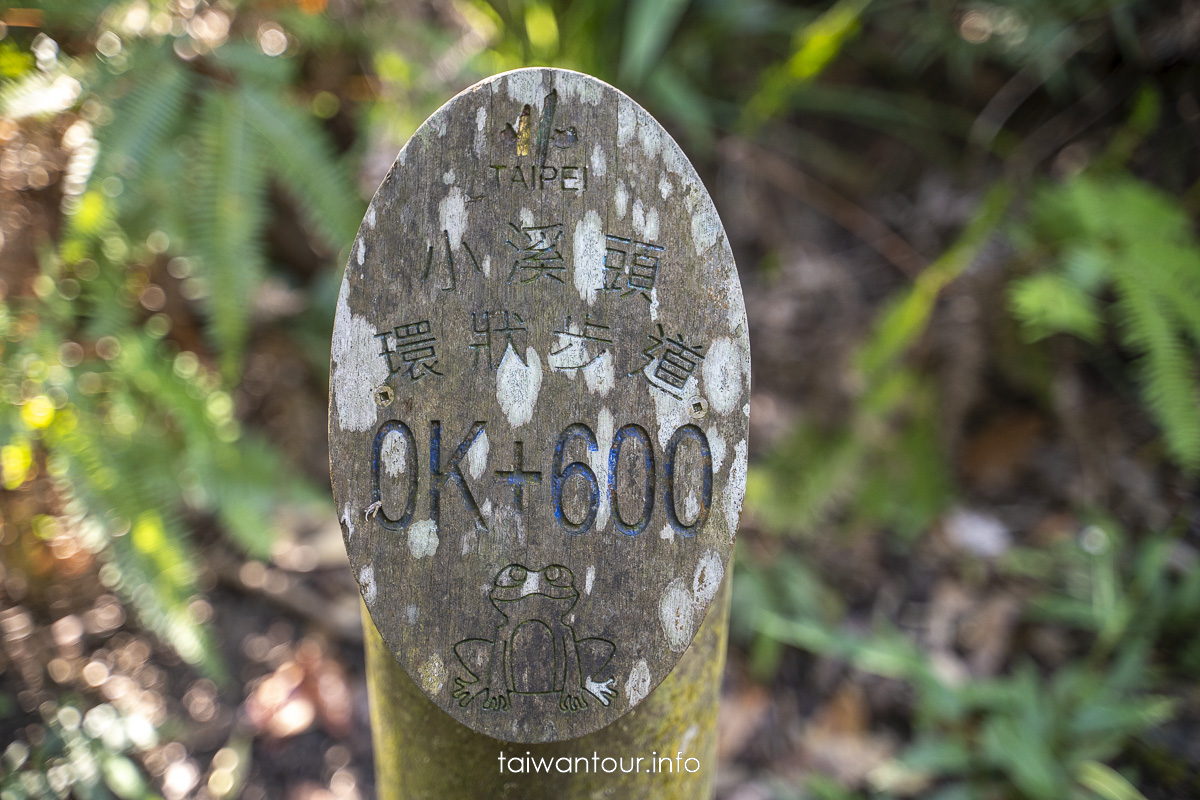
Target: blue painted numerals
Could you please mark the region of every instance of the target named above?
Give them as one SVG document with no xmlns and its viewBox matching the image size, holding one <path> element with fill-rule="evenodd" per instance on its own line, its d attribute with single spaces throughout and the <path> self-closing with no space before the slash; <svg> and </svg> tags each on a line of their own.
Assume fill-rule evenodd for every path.
<svg viewBox="0 0 1200 800">
<path fill-rule="evenodd" d="M 391 519 L 382 508 L 381 475 L 381 462 L 384 458 L 384 449 L 390 435 L 395 434 L 401 438 L 405 450 L 401 452 L 411 457 L 416 455 L 416 445 L 412 431 L 402 422 L 391 420 L 381 425 L 374 439 L 372 463 L 373 469 L 372 495 L 373 507 L 379 509 L 376 518 L 385 529 L 402 531 L 410 524 L 415 511 L 418 483 L 418 469 L 407 470 L 408 489 L 404 511 L 398 519 Z"/>
<path fill-rule="evenodd" d="M 570 534 L 583 534 L 591 528 L 597 516 L 600 493 L 596 475 L 589 465 L 579 461 L 572 462 L 563 469 L 564 452 L 573 438 L 581 438 L 586 442 L 588 453 L 595 453 L 598 447 L 594 433 L 583 423 L 575 423 L 568 427 L 559 438 L 555 448 L 554 463 L 551 481 L 551 490 L 554 514 L 560 526 Z M 578 475 L 585 481 L 589 495 L 588 510 L 583 520 L 576 524 L 570 520 L 563 507 L 563 489 L 569 479 Z"/>
<path fill-rule="evenodd" d="M 655 480 L 655 462 L 653 450 L 649 437 L 644 428 L 635 424 L 624 425 L 617 431 L 610 449 L 608 463 L 608 479 L 610 503 L 616 529 L 627 536 L 637 536 L 649 525 L 654 506 Z M 642 448 L 644 472 L 643 503 L 640 517 L 633 523 L 625 522 L 618 499 L 617 485 L 617 474 L 622 448 L 626 441 L 631 439 L 641 443 Z"/>
<path fill-rule="evenodd" d="M 674 431 L 663 452 L 661 482 L 653 439 L 644 427 L 628 423 L 617 430 L 607 453 L 606 496 L 615 529 L 625 536 L 639 536 L 651 525 L 660 484 L 666 523 L 681 537 L 692 537 L 704 527 L 711 511 L 714 473 L 710 444 L 704 430 L 691 423 Z M 600 450 L 596 435 L 588 425 L 575 422 L 562 431 L 553 448 L 548 500 L 557 523 L 568 535 L 584 535 L 596 526 L 602 490 L 591 459 Z M 402 421 L 390 420 L 380 425 L 372 444 L 371 514 L 386 530 L 403 531 L 412 523 L 417 504 L 420 471 L 423 467 L 412 430 Z M 458 497 L 480 530 L 487 527 L 481 508 L 460 466 L 487 425 L 482 421 L 475 421 L 446 459 L 443 454 L 441 421 L 430 421 L 428 478 L 429 512 L 434 523 L 440 522 L 444 487 L 455 483 Z M 523 476 L 515 512 L 521 515 L 541 501 L 541 466 L 534 456 L 532 464 L 524 465 L 525 449 L 522 442 L 514 444 L 518 465 L 512 470 L 495 471 L 511 484 L 515 475 Z M 404 484 L 404 505 L 399 517 L 392 517 L 384 506 L 381 482 L 385 477 Z M 572 518 L 563 492 L 581 492 L 587 509 L 578 519 Z M 694 465 L 684 477 L 677 468 L 684 451 L 694 453 L 689 463 L 700 466 L 698 477 Z M 627 446 L 635 447 L 642 457 L 622 460 L 622 454 Z M 622 505 L 619 478 L 630 488 Z M 681 489 L 678 482 L 698 480 L 700 485 Z M 632 518 L 640 485 L 641 504 L 636 517 Z M 678 499 L 684 498 L 682 510 Z"/>
<path fill-rule="evenodd" d="M 677 429 L 667 444 L 665 471 L 666 483 L 664 503 L 669 524 L 679 534 L 686 537 L 693 536 L 706 522 L 711 508 L 713 473 L 711 452 L 708 440 L 704 432 L 697 426 L 689 424 Z M 675 468 L 678 451 L 685 440 L 692 440 L 699 446 L 702 465 L 702 476 L 701 497 L 694 518 L 690 524 L 684 524 L 679 517 L 675 497 Z"/>
</svg>

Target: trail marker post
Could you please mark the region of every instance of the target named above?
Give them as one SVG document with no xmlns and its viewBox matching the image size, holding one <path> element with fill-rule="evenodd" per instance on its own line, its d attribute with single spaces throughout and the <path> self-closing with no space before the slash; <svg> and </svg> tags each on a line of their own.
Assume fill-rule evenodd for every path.
<svg viewBox="0 0 1200 800">
<path fill-rule="evenodd" d="M 750 363 L 745 309 L 732 254 L 713 204 L 690 163 L 660 124 L 625 95 L 595 78 L 563 70 L 534 67 L 495 76 L 460 93 L 428 119 L 405 146 L 372 201 L 354 244 L 339 295 L 332 349 L 329 432 L 332 484 L 350 561 L 363 594 L 379 797 L 583 797 L 608 788 L 623 796 L 696 796 L 712 791 L 716 713 L 728 613 L 728 569 L 746 478 Z"/>
</svg>

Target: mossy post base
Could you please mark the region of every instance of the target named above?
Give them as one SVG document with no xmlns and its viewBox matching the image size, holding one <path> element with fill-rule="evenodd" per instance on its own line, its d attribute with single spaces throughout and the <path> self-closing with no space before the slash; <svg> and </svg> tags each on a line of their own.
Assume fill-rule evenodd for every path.
<svg viewBox="0 0 1200 800">
<path fill-rule="evenodd" d="M 696 637 L 668 677 L 635 708 L 608 727 L 576 739 L 542 744 L 509 744 L 471 730 L 447 715 L 426 697 L 388 651 L 364 607 L 363 613 L 372 728 L 375 742 L 377 793 L 379 800 L 416 800 L 423 798 L 503 798 L 571 800 L 575 798 L 650 798 L 698 800 L 712 796 L 717 756 L 717 715 L 727 638 L 731 579 L 727 574 Z M 531 772 L 534 760 L 551 759 L 551 771 Z M 521 758 L 527 772 L 519 774 L 510 771 L 510 758 Z M 570 758 L 571 772 L 559 772 L 554 768 L 558 758 Z M 628 768 L 641 757 L 641 772 L 623 773 L 620 767 Z M 598 767 L 607 757 L 618 766 L 610 773 Z M 669 772 L 664 761 L 654 773 L 650 762 L 667 758 L 673 771 Z M 696 760 L 686 762 L 695 772 L 682 769 L 688 757 Z"/>
</svg>

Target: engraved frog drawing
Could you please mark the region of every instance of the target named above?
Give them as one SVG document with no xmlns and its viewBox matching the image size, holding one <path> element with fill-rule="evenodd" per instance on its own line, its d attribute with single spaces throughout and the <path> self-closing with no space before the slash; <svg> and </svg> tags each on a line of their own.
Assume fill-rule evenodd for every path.
<svg viewBox="0 0 1200 800">
<path fill-rule="evenodd" d="M 533 695 L 558 694 L 558 708 L 571 714 L 588 708 L 588 693 L 606 707 L 617 692 L 611 672 L 604 674 L 616 648 L 612 642 L 597 638 L 577 639 L 573 626 L 565 619 L 580 599 L 572 571 L 557 563 L 536 571 L 519 564 L 510 564 L 496 575 L 488 599 L 505 619 L 496 629 L 493 639 L 465 639 L 454 645 L 454 651 L 471 680 L 456 677 L 454 696 L 464 708 L 480 696 L 485 709 L 504 712 L 511 707 L 510 694 Z"/>
</svg>

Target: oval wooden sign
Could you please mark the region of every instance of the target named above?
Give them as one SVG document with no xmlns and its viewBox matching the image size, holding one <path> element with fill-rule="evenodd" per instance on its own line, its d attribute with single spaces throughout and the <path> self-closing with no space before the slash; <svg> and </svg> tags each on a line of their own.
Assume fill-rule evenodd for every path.
<svg viewBox="0 0 1200 800">
<path fill-rule="evenodd" d="M 724 576 L 736 533 L 746 477 L 750 359 L 744 304 L 734 260 L 715 209 L 690 162 L 660 124 L 627 96 L 601 81 L 571 71 L 537 68 L 501 74 L 465 90 L 436 112 L 406 144 L 373 200 L 351 252 L 337 307 L 332 352 L 329 430 L 333 487 L 350 561 L 372 619 L 398 661 L 435 704 L 472 729 L 509 742 L 557 741 L 593 732 L 632 709 L 667 675 L 692 640 Z"/>
</svg>

